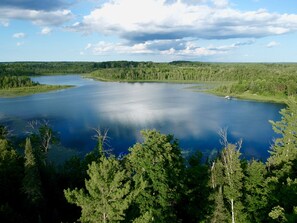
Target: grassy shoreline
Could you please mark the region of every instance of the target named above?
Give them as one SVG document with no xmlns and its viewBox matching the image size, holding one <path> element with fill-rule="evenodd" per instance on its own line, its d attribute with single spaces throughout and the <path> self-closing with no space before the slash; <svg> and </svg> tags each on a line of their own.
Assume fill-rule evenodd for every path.
<svg viewBox="0 0 297 223">
<path fill-rule="evenodd" d="M 3 98 L 13 97 L 26 96 L 40 93 L 44 93 L 54 91 L 61 90 L 73 87 L 74 86 L 66 85 L 36 85 L 38 86 L 22 87 L 12 88 L 4 89 L 0 89 L 0 97 Z"/>
<path fill-rule="evenodd" d="M 247 92 L 240 94 L 229 94 L 230 97 L 233 98 L 244 100 L 256 101 L 260 102 L 273 103 L 282 104 L 286 104 L 288 99 L 287 97 L 277 96 L 268 96 L 256 94 L 252 94 Z M 206 93 L 212 94 L 218 96 L 225 97 L 227 94 L 223 92 L 219 92 L 214 90 L 207 90 Z"/>
</svg>

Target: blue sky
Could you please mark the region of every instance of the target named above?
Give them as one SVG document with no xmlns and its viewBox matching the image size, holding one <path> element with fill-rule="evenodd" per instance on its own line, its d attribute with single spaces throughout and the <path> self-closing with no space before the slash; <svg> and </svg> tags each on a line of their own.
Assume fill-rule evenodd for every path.
<svg viewBox="0 0 297 223">
<path fill-rule="evenodd" d="M 0 61 L 100 61 L 119 60 L 152 61 L 166 62 L 176 60 L 206 61 L 219 62 L 297 62 L 297 0 L 291 0 L 41 0 L 0 0 Z"/>
</svg>

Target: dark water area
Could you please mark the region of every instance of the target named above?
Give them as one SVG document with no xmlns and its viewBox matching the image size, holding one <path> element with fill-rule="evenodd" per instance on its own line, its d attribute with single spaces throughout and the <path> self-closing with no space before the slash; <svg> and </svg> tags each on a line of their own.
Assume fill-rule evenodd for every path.
<svg viewBox="0 0 297 223">
<path fill-rule="evenodd" d="M 130 146 L 141 140 L 139 131 L 143 129 L 156 129 L 164 133 L 174 134 L 184 151 L 200 150 L 207 156 L 214 153 L 222 147 L 219 141 L 218 131 L 222 128 L 228 128 L 228 138 L 232 143 L 242 139 L 243 143 L 242 152 L 244 157 L 249 159 L 253 157 L 265 160 L 268 155 L 268 149 L 276 136 L 268 120 L 280 120 L 279 110 L 285 105 L 238 100 L 227 100 L 223 98 L 203 93 L 199 93 L 185 89 L 193 85 L 185 84 L 147 83 L 117 83 L 99 82 L 83 78 L 78 75 L 67 75 L 65 76 L 55 76 L 33 77 L 34 81 L 47 84 L 76 85 L 72 88 L 54 92 L 38 94 L 30 96 L 11 98 L 0 98 L 0 124 L 5 124 L 17 134 L 25 133 L 27 121 L 44 119 L 49 121 L 54 130 L 58 132 L 62 145 L 76 150 L 84 154 L 93 149 L 96 143 L 92 138 L 95 133 L 93 128 L 108 129 L 108 146 L 117 154 L 127 151 Z"/>
</svg>

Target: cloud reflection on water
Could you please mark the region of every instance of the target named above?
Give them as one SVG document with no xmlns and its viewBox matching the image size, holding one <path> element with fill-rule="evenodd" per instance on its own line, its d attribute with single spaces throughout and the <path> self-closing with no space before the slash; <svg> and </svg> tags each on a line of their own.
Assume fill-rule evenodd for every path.
<svg viewBox="0 0 297 223">
<path fill-rule="evenodd" d="M 282 105 L 232 100 L 226 100 L 215 96 L 184 90 L 190 85 L 158 83 L 115 83 L 97 82 L 83 79 L 78 76 L 56 76 L 54 77 L 43 77 L 37 78 L 40 82 L 44 81 L 62 84 L 78 84 L 78 87 L 59 92 L 41 94 L 20 98 L 0 99 L 0 114 L 4 114 L 6 118 L 0 117 L 0 124 L 8 117 L 12 120 L 49 119 L 55 129 L 60 132 L 62 143 L 69 147 L 74 147 L 82 151 L 90 151 L 96 143 L 91 140 L 93 133 L 92 128 L 109 129 L 110 143 L 116 152 L 123 151 L 140 139 L 139 131 L 143 129 L 154 128 L 164 133 L 170 133 L 180 140 L 181 146 L 186 149 L 199 149 L 205 152 L 220 148 L 219 139 L 217 132 L 221 128 L 228 127 L 230 141 L 235 142 L 242 137 L 245 147 L 243 151 L 247 156 L 266 157 L 268 148 L 274 134 L 268 121 L 269 119 L 278 120 L 279 116 L 278 112 Z"/>
</svg>

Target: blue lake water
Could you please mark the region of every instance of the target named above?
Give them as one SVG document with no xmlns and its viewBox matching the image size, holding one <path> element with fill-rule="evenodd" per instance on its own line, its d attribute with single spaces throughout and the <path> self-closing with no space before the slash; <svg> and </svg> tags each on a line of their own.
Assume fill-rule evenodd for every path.
<svg viewBox="0 0 297 223">
<path fill-rule="evenodd" d="M 165 133 L 171 133 L 178 139 L 182 148 L 186 151 L 199 150 L 208 155 L 221 148 L 219 137 L 217 133 L 219 129 L 227 127 L 229 142 L 235 142 L 242 138 L 243 142 L 242 153 L 247 158 L 253 157 L 267 159 L 268 151 L 275 135 L 268 120 L 280 120 L 279 110 L 284 107 L 283 105 L 239 100 L 227 100 L 223 98 L 203 93 L 194 92 L 186 88 L 193 85 L 181 84 L 153 83 L 114 83 L 100 82 L 82 78 L 78 75 L 67 75 L 65 76 L 48 76 L 31 78 L 35 81 L 48 84 L 68 84 L 77 86 L 70 89 L 15 98 L 0 98 L 0 123 L 8 125 L 10 129 L 14 129 L 15 135 L 24 132 L 28 121 L 45 119 L 49 121 L 54 130 L 58 132 L 62 145 L 85 153 L 92 150 L 96 143 L 92 138 L 94 134 L 93 128 L 108 129 L 109 147 L 117 154 L 124 152 L 136 142 L 141 140 L 139 130 L 153 128 Z"/>
</svg>

